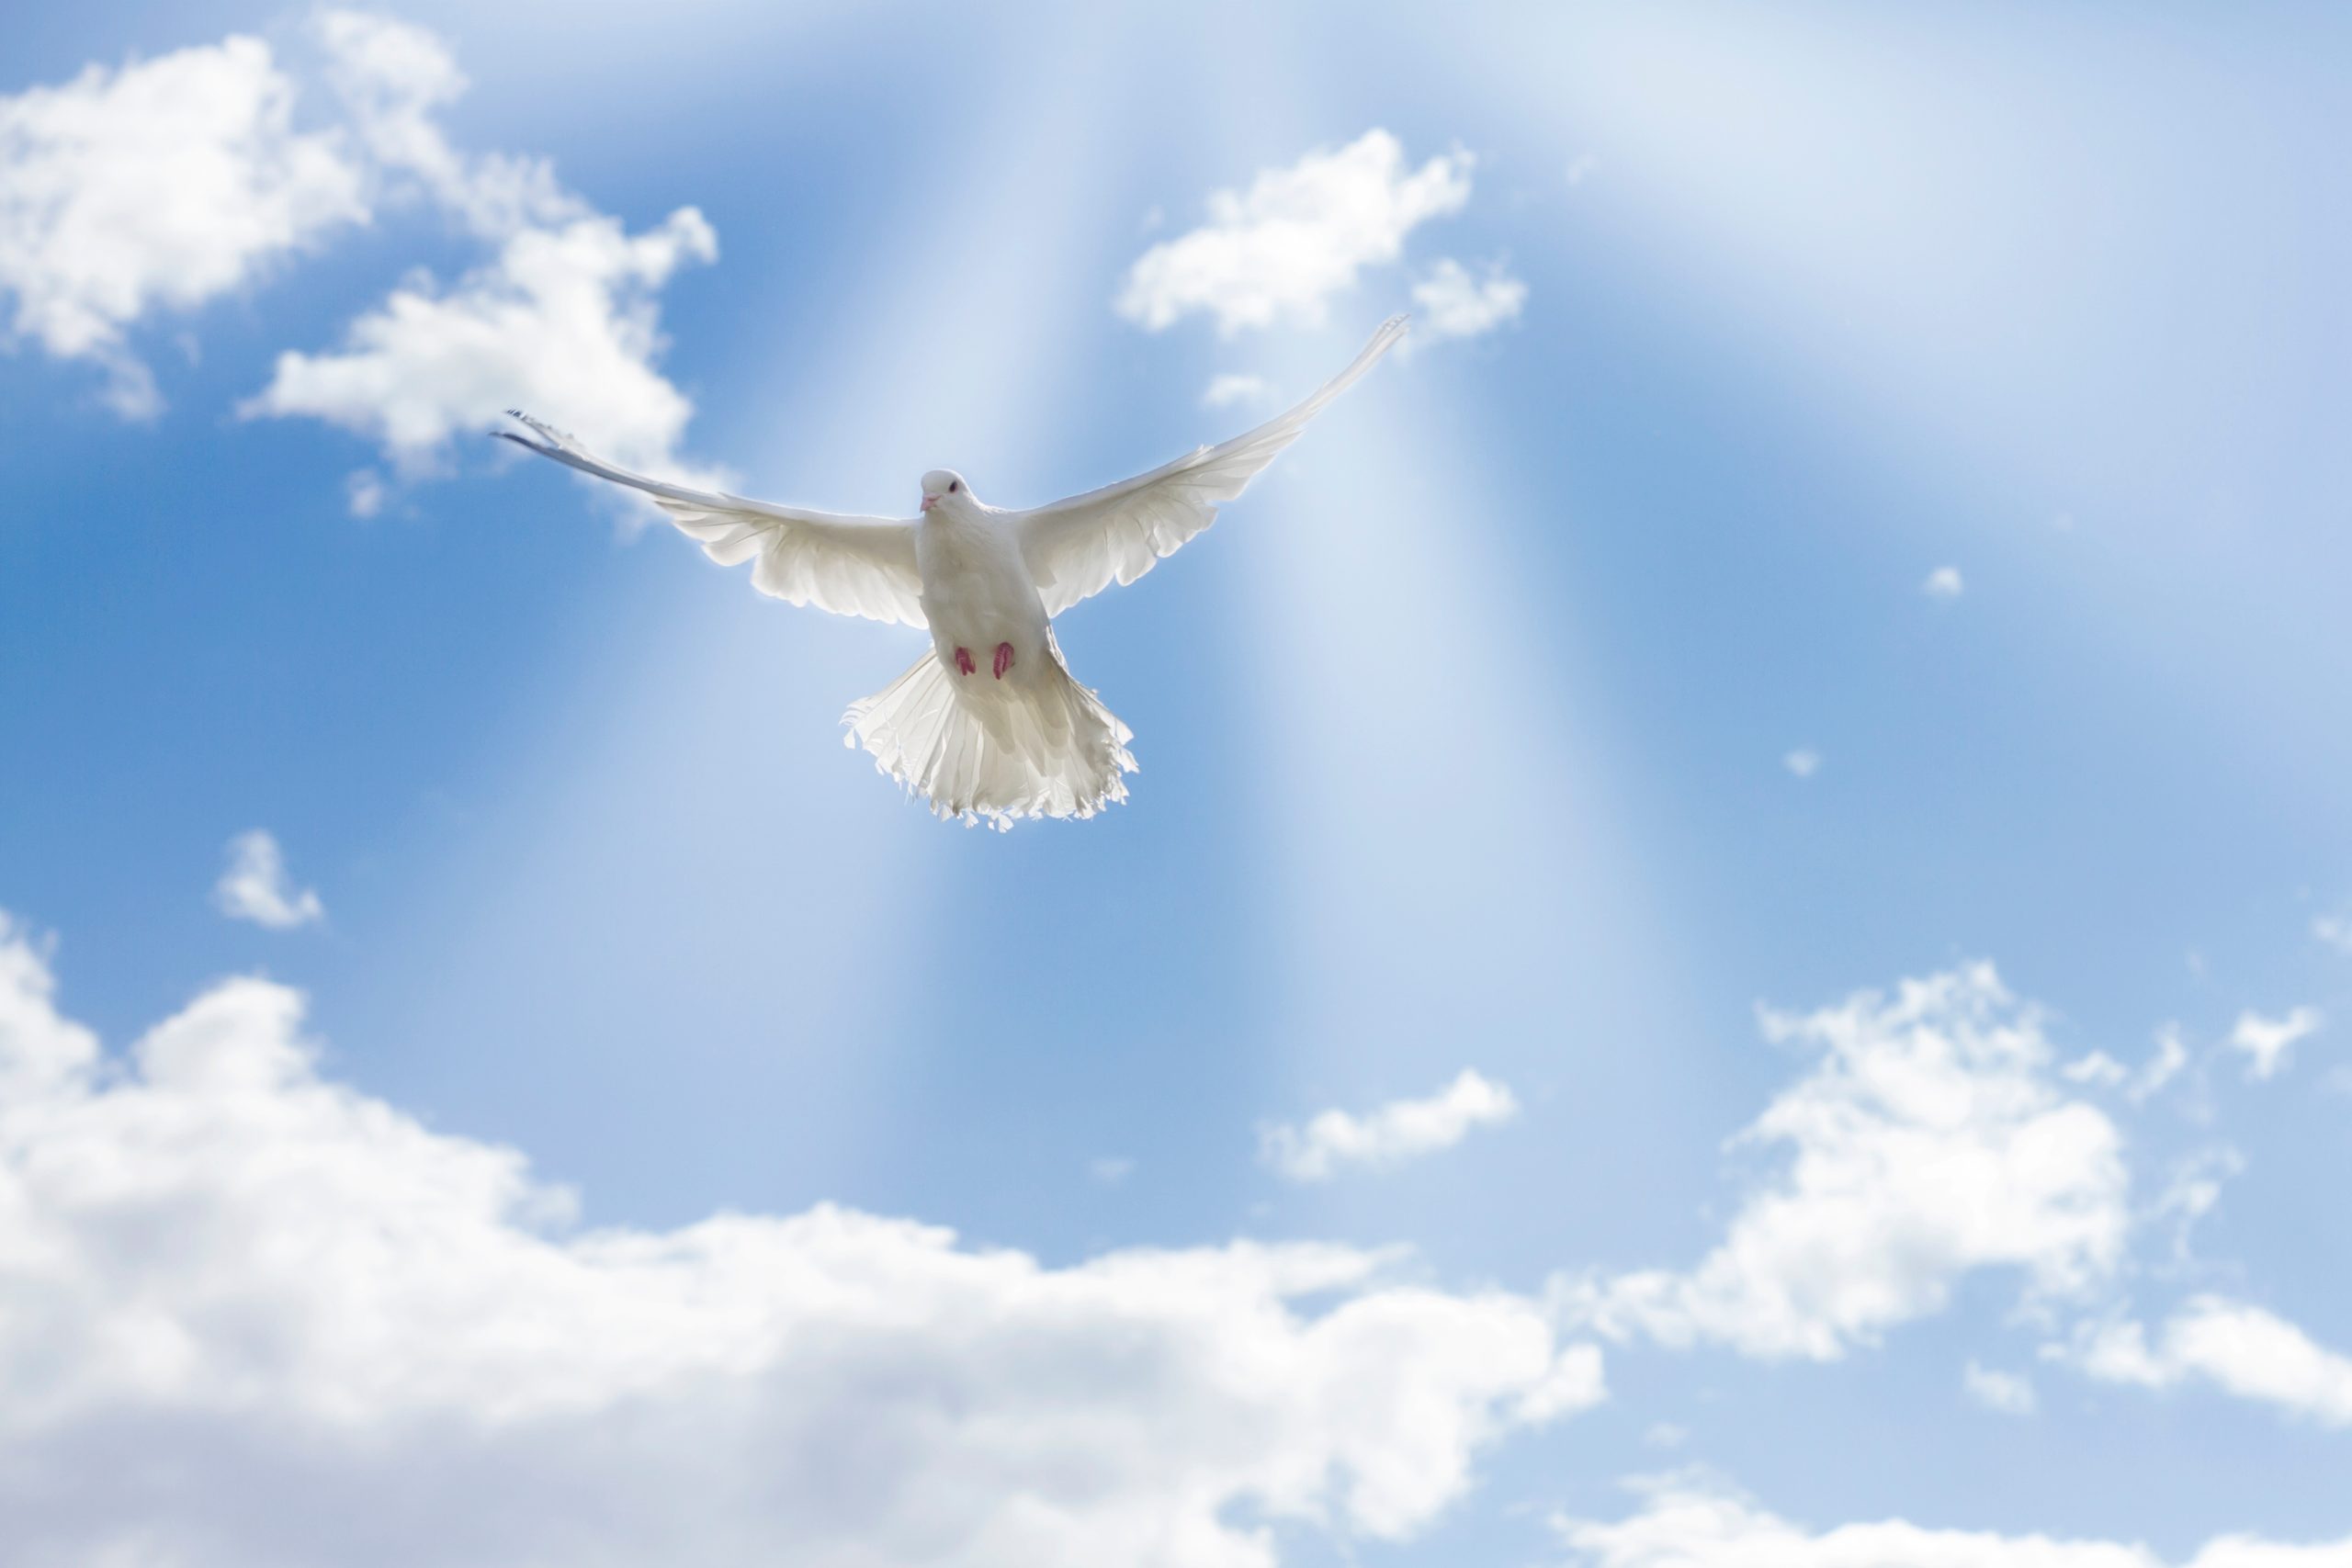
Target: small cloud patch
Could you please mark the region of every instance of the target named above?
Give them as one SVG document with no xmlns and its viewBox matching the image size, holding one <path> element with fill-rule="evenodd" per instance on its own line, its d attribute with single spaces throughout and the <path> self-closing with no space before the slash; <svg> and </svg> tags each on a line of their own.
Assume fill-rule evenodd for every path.
<svg viewBox="0 0 2352 1568">
<path fill-rule="evenodd" d="M 247 920 L 271 930 L 290 930 L 322 919 L 325 910 L 318 894 L 312 889 L 297 887 L 289 876 L 280 846 L 272 834 L 261 829 L 236 835 L 228 844 L 228 863 L 213 891 L 214 905 L 229 918 Z"/>
<path fill-rule="evenodd" d="M 1335 1109 L 1322 1111 L 1302 1126 L 1271 1124 L 1261 1130 L 1261 1154 L 1265 1163 L 1290 1180 L 1316 1183 L 1329 1179 L 1346 1166 L 1373 1167 L 1392 1165 L 1449 1148 L 1462 1140 L 1473 1128 L 1509 1121 L 1518 1113 L 1517 1100 L 1507 1087 L 1466 1068 L 1449 1085 L 1430 1099 L 1396 1100 L 1361 1116 Z"/>
</svg>

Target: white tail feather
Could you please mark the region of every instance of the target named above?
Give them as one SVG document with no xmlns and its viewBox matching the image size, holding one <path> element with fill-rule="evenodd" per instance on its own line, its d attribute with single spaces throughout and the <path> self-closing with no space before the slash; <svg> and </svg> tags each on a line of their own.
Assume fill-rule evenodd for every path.
<svg viewBox="0 0 2352 1568">
<path fill-rule="evenodd" d="M 1046 670 L 1017 682 L 952 676 L 931 651 L 882 691 L 852 705 L 844 716 L 845 745 L 865 747 L 880 771 L 928 801 L 934 815 L 1007 830 L 1020 818 L 1086 818 L 1127 797 L 1123 774 L 1137 768 L 1126 747 L 1132 732 L 1070 675 L 1053 649 Z"/>
</svg>

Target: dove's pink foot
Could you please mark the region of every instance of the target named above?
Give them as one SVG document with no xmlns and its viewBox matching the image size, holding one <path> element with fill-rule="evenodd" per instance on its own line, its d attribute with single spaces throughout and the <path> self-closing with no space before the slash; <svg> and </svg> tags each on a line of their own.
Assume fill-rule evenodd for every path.
<svg viewBox="0 0 2352 1568">
<path fill-rule="evenodd" d="M 1014 661 L 1014 649 L 1009 642 L 1001 642 L 995 648 L 993 667 L 995 679 L 1001 680 Z"/>
<path fill-rule="evenodd" d="M 962 674 L 970 675 L 976 671 L 976 663 L 969 649 L 959 646 L 955 651 L 956 663 Z"/>
</svg>

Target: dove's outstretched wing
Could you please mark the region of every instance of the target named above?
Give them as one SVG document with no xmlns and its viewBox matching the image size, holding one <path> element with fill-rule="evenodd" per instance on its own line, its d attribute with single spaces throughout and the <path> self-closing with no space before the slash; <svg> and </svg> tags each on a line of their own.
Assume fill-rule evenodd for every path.
<svg viewBox="0 0 2352 1568">
<path fill-rule="evenodd" d="M 1385 322 L 1352 363 L 1301 404 L 1255 429 L 1217 446 L 1206 446 L 1136 478 L 1019 514 L 1016 525 L 1021 548 L 1049 615 L 1057 615 L 1112 584 L 1132 582 L 1213 523 L 1218 506 L 1236 498 L 1250 479 L 1298 436 L 1312 418 L 1363 375 L 1406 333 L 1409 319 L 1400 315 Z"/>
<path fill-rule="evenodd" d="M 752 582 L 763 593 L 837 614 L 926 627 L 911 522 L 829 513 L 669 484 L 619 468 L 582 450 L 573 439 L 517 411 L 510 414 L 532 434 L 497 433 L 503 438 L 580 471 L 648 493 L 713 560 L 730 566 L 755 557 Z"/>
</svg>

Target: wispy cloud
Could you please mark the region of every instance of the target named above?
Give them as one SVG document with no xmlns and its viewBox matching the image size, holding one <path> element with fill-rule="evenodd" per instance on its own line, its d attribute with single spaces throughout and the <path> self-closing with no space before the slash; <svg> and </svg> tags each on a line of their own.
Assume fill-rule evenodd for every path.
<svg viewBox="0 0 2352 1568">
<path fill-rule="evenodd" d="M 1930 572 L 1921 584 L 1921 592 L 1929 598 L 1943 601 L 1956 600 L 1964 592 L 1964 584 L 1962 573 L 1956 566 L 1939 566 Z"/>
<path fill-rule="evenodd" d="M 2166 1321 L 2160 1338 L 2152 1345 L 2143 1325 L 2125 1319 L 2086 1327 L 2071 1350 L 2071 1359 L 2094 1378 L 2158 1389 L 2200 1380 L 2234 1395 L 2273 1404 L 2331 1427 L 2352 1426 L 2352 1359 L 2316 1344 L 2303 1330 L 2265 1308 L 2216 1295 L 2195 1297 Z"/>
<path fill-rule="evenodd" d="M 2311 929 L 2315 939 L 2341 953 L 2352 955 L 2352 914 L 2315 916 Z"/>
<path fill-rule="evenodd" d="M 1823 765 L 1823 758 L 1816 750 L 1806 747 L 1801 747 L 1785 753 L 1781 760 L 1783 767 L 1792 775 L 1801 780 L 1811 779 Z"/>
<path fill-rule="evenodd" d="M 1316 1182 L 1329 1179 L 1347 1166 L 1385 1167 L 1453 1147 L 1476 1127 L 1506 1122 L 1517 1114 L 1519 1105 L 1509 1089 L 1466 1068 L 1450 1084 L 1429 1099 L 1395 1100 L 1362 1116 L 1335 1109 L 1320 1112 L 1303 1125 L 1270 1124 L 1261 1129 L 1261 1156 L 1269 1166 L 1293 1181 Z"/>
<path fill-rule="evenodd" d="M 1418 169 L 1408 169 L 1401 141 L 1377 128 L 1342 149 L 1309 152 L 1293 166 L 1262 171 L 1247 191 L 1218 191 L 1209 197 L 1210 222 L 1148 250 L 1132 266 L 1114 305 L 1121 314 L 1155 332 L 1192 313 L 1210 313 L 1224 334 L 1290 320 L 1314 325 L 1324 321 L 1330 297 L 1353 286 L 1362 268 L 1396 261 L 1408 233 L 1427 220 L 1461 210 L 1470 197 L 1472 156 L 1459 151 L 1431 158 Z"/>
<path fill-rule="evenodd" d="M 346 477 L 345 491 L 347 509 L 354 517 L 366 518 L 377 515 L 381 510 L 386 498 L 386 489 L 381 476 L 373 469 L 362 468 L 352 472 Z"/>
<path fill-rule="evenodd" d="M 2324 1017 L 2316 1008 L 2301 1005 L 2283 1016 L 2269 1017 L 2249 1010 L 2240 1015 L 2227 1041 L 2230 1046 L 2247 1056 L 2246 1077 L 2256 1081 L 2270 1079 L 2290 1064 L 2294 1045 L 2321 1031 Z"/>
<path fill-rule="evenodd" d="M 2103 1051 L 2095 1050 L 2065 1065 L 2060 1071 L 2062 1077 L 2070 1082 L 2106 1088 L 2120 1087 L 2129 1078 L 2129 1072 L 2120 1063 Z"/>
<path fill-rule="evenodd" d="M 323 904 L 315 890 L 297 886 L 289 876 L 279 843 L 268 831 L 254 829 L 238 835 L 228 845 L 228 863 L 213 891 L 214 904 L 223 914 L 273 930 L 289 930 L 323 919 Z"/>
<path fill-rule="evenodd" d="M 2070 1083 L 2098 1089 L 2119 1090 L 2134 1105 L 2145 1100 L 2170 1084 L 2188 1065 L 2188 1053 L 2177 1026 L 2168 1025 L 2157 1032 L 2155 1050 L 2135 1073 L 2104 1050 L 2093 1050 L 2062 1066 L 2060 1076 Z"/>
<path fill-rule="evenodd" d="M 2157 1032 L 2156 1049 L 2126 1090 L 2127 1097 L 2136 1103 L 2149 1099 L 2173 1082 L 2188 1064 L 2188 1052 L 2177 1027 L 2168 1025 Z"/>
<path fill-rule="evenodd" d="M 1464 338 L 1484 334 L 1519 317 L 1528 296 L 1528 286 L 1495 264 L 1483 277 L 1476 276 L 1453 258 L 1441 258 L 1429 274 L 1414 285 L 1410 295 L 1428 331 L 1436 336 Z"/>
<path fill-rule="evenodd" d="M 1222 373 L 1213 378 L 1203 395 L 1203 406 L 1217 408 L 1238 404 L 1262 404 L 1272 400 L 1273 389 L 1264 378 L 1256 375 L 1242 373 Z"/>
<path fill-rule="evenodd" d="M 1963 1369 L 1962 1386 L 1970 1400 L 1988 1409 L 2011 1416 L 2030 1416 L 2036 1411 L 2038 1402 L 2032 1381 L 2024 1375 L 1984 1367 L 1972 1359 Z"/>
</svg>

